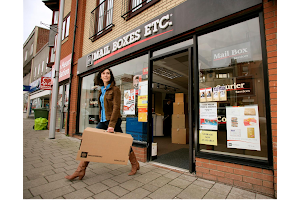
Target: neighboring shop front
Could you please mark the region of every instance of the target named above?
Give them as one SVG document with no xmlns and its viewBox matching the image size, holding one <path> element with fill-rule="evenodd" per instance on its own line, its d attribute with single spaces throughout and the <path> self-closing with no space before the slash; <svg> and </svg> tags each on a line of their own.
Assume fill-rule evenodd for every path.
<svg viewBox="0 0 300 200">
<path fill-rule="evenodd" d="M 56 130 L 61 132 L 65 132 L 66 125 L 67 121 L 68 110 L 69 96 L 69 80 L 70 76 L 71 58 L 71 54 L 69 54 L 69 55 L 60 60 L 59 81 L 59 87 L 57 99 L 56 120 Z M 52 78 L 54 75 L 54 71 L 55 63 L 52 67 Z M 53 85 L 53 83 L 50 84 Z"/>
<path fill-rule="evenodd" d="M 77 109 L 76 132 L 81 135 L 86 127 L 95 127 L 99 121 L 98 86 L 94 86 L 94 79 L 100 68 L 110 68 L 114 75 L 116 83 L 122 94 L 121 100 L 122 130 L 134 137 L 134 150 L 141 162 L 151 161 L 162 166 L 171 166 L 178 170 L 182 169 L 194 172 L 199 177 L 240 187 L 272 196 L 276 195 L 277 167 L 276 142 L 272 142 L 272 134 L 277 131 L 271 128 L 271 108 L 270 97 L 269 87 L 271 79 L 268 72 L 266 32 L 265 28 L 266 14 L 278 2 L 257 0 L 249 1 L 227 1 L 221 3 L 217 1 L 202 1 L 186 1 L 101 47 L 89 53 L 78 60 L 79 91 Z M 171 107 L 167 104 L 171 100 Z"/>
</svg>

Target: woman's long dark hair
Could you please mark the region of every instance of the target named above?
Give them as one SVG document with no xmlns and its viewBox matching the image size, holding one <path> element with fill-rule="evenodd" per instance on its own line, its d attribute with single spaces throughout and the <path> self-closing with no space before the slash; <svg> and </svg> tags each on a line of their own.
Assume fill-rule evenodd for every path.
<svg viewBox="0 0 300 200">
<path fill-rule="evenodd" d="M 104 84 L 103 80 L 101 78 L 101 73 L 107 69 L 110 71 L 110 75 L 111 75 L 110 79 L 109 84 L 113 83 L 114 86 L 115 84 L 114 76 L 113 74 L 111 70 L 112 69 L 106 68 L 102 69 L 100 69 L 99 73 L 95 76 L 94 80 L 94 84 L 96 85 L 103 86 Z"/>
</svg>

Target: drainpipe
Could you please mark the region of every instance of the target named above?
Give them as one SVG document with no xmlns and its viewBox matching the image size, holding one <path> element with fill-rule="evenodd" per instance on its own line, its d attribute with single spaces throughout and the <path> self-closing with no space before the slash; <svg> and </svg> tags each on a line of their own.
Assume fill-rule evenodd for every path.
<svg viewBox="0 0 300 200">
<path fill-rule="evenodd" d="M 69 126 L 70 110 L 71 88 L 72 78 L 73 76 L 72 71 L 74 63 L 73 60 L 75 45 L 76 28 L 78 27 L 76 25 L 77 21 L 78 5 L 78 0 L 76 2 L 76 8 L 75 19 L 74 28 L 73 41 L 72 48 L 71 63 L 70 70 L 69 87 L 69 100 L 68 105 L 67 122 L 67 135 L 69 135 Z"/>
</svg>

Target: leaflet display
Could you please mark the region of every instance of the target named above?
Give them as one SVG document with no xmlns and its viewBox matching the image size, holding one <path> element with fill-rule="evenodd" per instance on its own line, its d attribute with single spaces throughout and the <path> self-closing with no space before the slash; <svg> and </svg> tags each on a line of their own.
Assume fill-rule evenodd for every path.
<svg viewBox="0 0 300 200">
<path fill-rule="evenodd" d="M 251 106 L 239 107 L 234 107 L 230 106 L 226 107 L 227 129 L 227 148 L 231 148 L 244 149 L 261 151 L 260 138 L 259 120 L 258 111 L 258 105 L 252 105 Z"/>
</svg>

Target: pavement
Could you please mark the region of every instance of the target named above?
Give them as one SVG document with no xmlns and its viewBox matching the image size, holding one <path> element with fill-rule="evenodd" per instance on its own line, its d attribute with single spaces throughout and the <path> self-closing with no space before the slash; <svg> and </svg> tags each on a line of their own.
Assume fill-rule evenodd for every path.
<svg viewBox="0 0 300 200">
<path fill-rule="evenodd" d="M 140 163 L 140 169 L 135 176 L 127 176 L 131 169 L 131 165 L 119 165 L 99 163 L 90 163 L 86 171 L 85 177 L 81 180 L 76 179 L 71 182 L 63 177 L 72 174 L 76 170 L 79 163 L 75 158 L 80 144 L 80 140 L 60 133 L 55 133 L 55 139 L 49 139 L 49 130 L 37 131 L 33 130 L 34 118 L 23 118 L 23 198 L 26 199 L 270 199 L 272 198 L 261 194 L 252 192 L 228 185 L 215 182 L 199 178 L 185 170 L 179 171 L 175 171 L 171 169 L 166 169 L 159 166 L 154 162 Z"/>
</svg>

